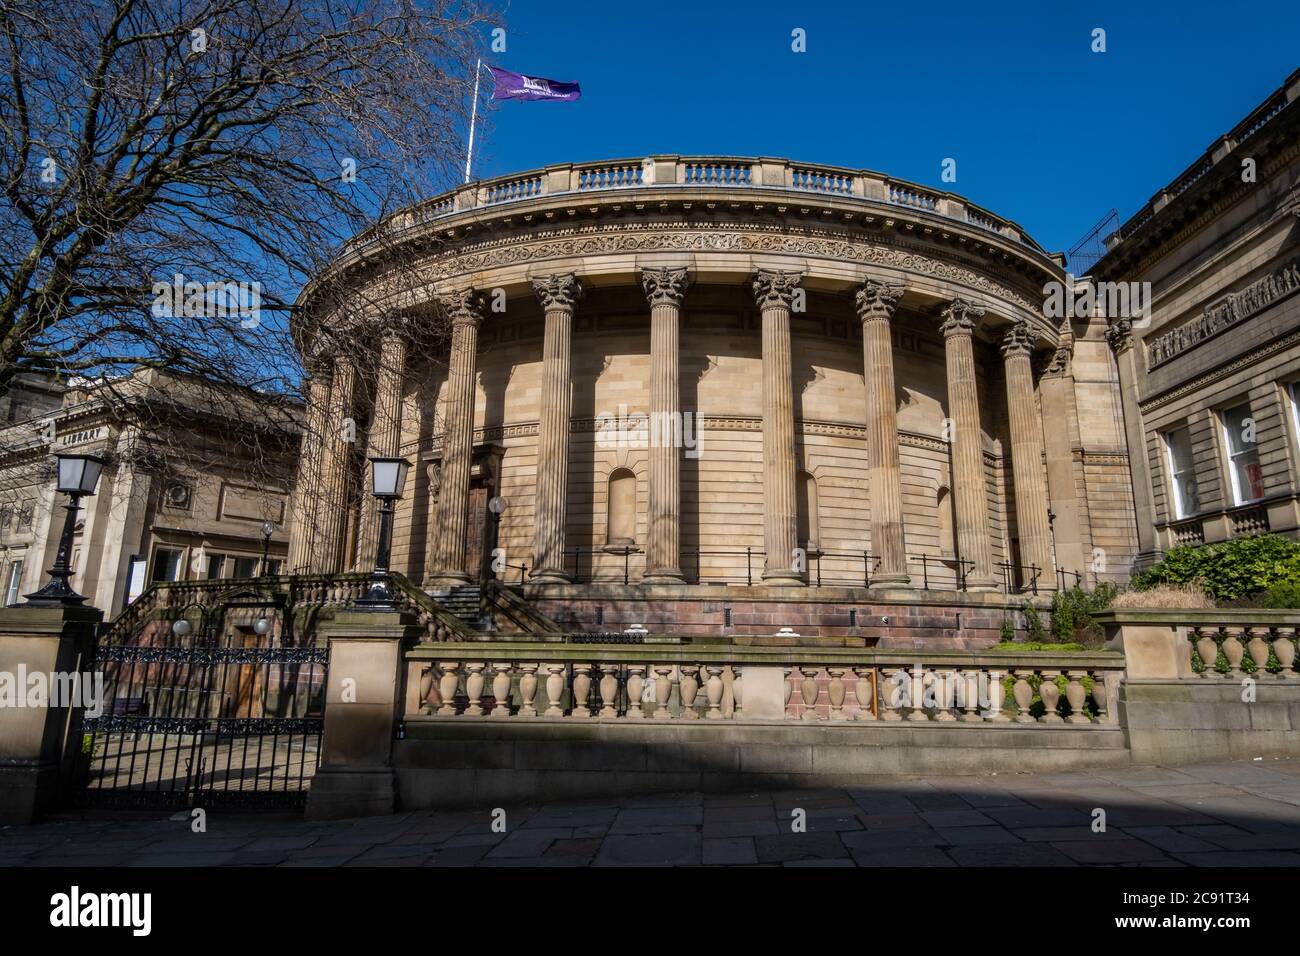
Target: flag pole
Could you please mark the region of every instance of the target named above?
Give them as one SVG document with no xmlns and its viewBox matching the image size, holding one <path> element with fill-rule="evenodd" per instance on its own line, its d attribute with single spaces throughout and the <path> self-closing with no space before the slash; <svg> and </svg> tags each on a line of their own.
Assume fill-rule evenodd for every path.
<svg viewBox="0 0 1300 956">
<path fill-rule="evenodd" d="M 465 183 L 469 184 L 470 180 L 476 121 L 477 103 L 479 92 L 479 83 L 481 72 L 481 57 L 476 62 L 476 67 L 472 111 L 468 142 L 467 156 L 465 170 Z"/>
</svg>

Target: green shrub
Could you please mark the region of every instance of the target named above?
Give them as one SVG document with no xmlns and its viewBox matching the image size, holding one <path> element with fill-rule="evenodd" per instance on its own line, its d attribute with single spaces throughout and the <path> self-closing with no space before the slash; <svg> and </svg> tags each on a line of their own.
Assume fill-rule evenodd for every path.
<svg viewBox="0 0 1300 956">
<path fill-rule="evenodd" d="M 1056 641 L 1063 642 L 1099 643 L 1103 637 L 1102 630 L 1094 621 L 1093 615 L 1108 608 L 1118 592 L 1118 588 L 1110 583 L 1102 582 L 1091 592 L 1077 586 L 1057 593 L 1053 596 L 1051 608 L 1051 632 Z"/>
<path fill-rule="evenodd" d="M 1015 641 L 1015 632 L 1014 625 L 1010 617 L 1004 617 L 1000 630 L 1000 637 L 999 639 L 1001 643 L 1011 643 Z"/>
<path fill-rule="evenodd" d="M 1029 641 L 1037 643 L 1045 642 L 1047 638 L 1047 632 L 1037 611 L 1030 603 L 1024 603 L 1021 608 L 1025 621 L 1027 635 Z"/>
<path fill-rule="evenodd" d="M 1264 592 L 1261 607 L 1275 609 L 1300 609 L 1300 582 L 1290 581 L 1284 581 L 1273 585 Z"/>
<path fill-rule="evenodd" d="M 1218 601 L 1231 601 L 1282 585 L 1292 585 L 1300 589 L 1300 543 L 1272 534 L 1240 538 L 1207 545 L 1178 547 L 1170 550 L 1162 561 L 1135 576 L 1132 582 L 1134 588 L 1142 590 L 1161 584 L 1183 585 L 1198 581 Z"/>
</svg>

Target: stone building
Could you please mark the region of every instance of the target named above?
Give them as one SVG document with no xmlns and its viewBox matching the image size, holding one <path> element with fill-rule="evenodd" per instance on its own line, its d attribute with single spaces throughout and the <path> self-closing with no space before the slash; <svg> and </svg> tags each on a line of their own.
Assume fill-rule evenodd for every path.
<svg viewBox="0 0 1300 956">
<path fill-rule="evenodd" d="M 368 567 L 374 558 L 373 507 L 363 489 L 365 456 L 400 454 L 415 463 L 397 513 L 392 566 L 436 593 L 494 576 L 523 583 L 530 601 L 577 631 L 637 625 L 694 633 L 754 633 L 788 625 L 805 634 L 881 634 L 900 640 L 989 638 L 1020 593 L 1127 574 L 1134 544 L 1126 458 L 1114 374 L 1099 322 L 1046 319 L 1043 289 L 1066 281 L 1062 257 L 1049 255 L 1018 226 L 961 198 L 871 172 L 767 159 L 658 157 L 563 165 L 477 183 L 422 203 L 354 240 L 300 298 L 300 337 L 310 378 L 306 441 L 296 496 L 290 568 L 317 573 Z"/>
<path fill-rule="evenodd" d="M 1300 535 L 1300 238 L 1300 75 L 1298 70 L 1229 132 L 1222 136 L 1107 240 L 1107 252 L 1088 275 L 1098 288 L 1108 285 L 1109 339 L 1117 357 L 1132 470 L 1141 563 L 1152 563 L 1163 549 L 1270 531 Z M 1122 308 L 1122 294 L 1132 291 L 1150 302 L 1144 310 Z"/>
<path fill-rule="evenodd" d="M 92 385 L 29 374 L 21 376 L 6 398 L 20 409 L 0 431 L 0 571 L 4 604 L 14 603 L 43 584 L 57 552 L 66 500 L 55 492 L 53 454 L 64 452 L 96 454 L 108 460 L 95 496 L 83 499 L 72 548 L 72 587 L 111 618 L 154 581 L 247 577 L 262 573 L 263 522 L 275 525 L 267 545 L 269 572 L 282 570 L 288 540 L 287 505 L 298 434 L 279 425 L 262 436 L 257 462 L 245 428 L 254 417 L 239 409 L 257 400 L 155 370 L 141 370 L 107 384 Z"/>
</svg>

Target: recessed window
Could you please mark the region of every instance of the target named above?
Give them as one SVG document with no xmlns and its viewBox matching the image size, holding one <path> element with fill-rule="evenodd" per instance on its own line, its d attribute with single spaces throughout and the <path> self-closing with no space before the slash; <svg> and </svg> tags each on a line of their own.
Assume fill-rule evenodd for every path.
<svg viewBox="0 0 1300 956">
<path fill-rule="evenodd" d="M 245 578 L 252 578 L 257 576 L 258 566 L 260 559 L 251 557 L 236 557 L 234 560 L 234 577 L 242 579 Z"/>
<path fill-rule="evenodd" d="M 1220 416 L 1234 505 L 1240 505 L 1264 498 L 1264 490 L 1255 431 L 1257 426 L 1247 403 L 1222 410 Z"/>
<path fill-rule="evenodd" d="M 633 547 L 636 542 L 636 478 L 632 471 L 621 467 L 610 475 L 608 486 L 607 522 L 607 545 L 619 547 Z"/>
<path fill-rule="evenodd" d="M 181 557 L 181 551 L 173 549 L 160 548 L 155 551 L 151 580 L 155 582 L 172 582 L 180 579 Z"/>
<path fill-rule="evenodd" d="M 18 601 L 24 562 L 16 559 L 10 566 L 6 589 L 5 605 L 11 605 Z"/>
<path fill-rule="evenodd" d="M 1190 430 L 1184 427 L 1168 432 L 1164 435 L 1171 482 L 1175 518 L 1180 519 L 1189 517 L 1198 513 L 1200 508 L 1197 484 L 1195 476 Z"/>
<path fill-rule="evenodd" d="M 225 562 L 225 555 L 221 554 L 210 554 L 208 557 L 206 576 L 208 580 L 215 580 L 222 578 Z"/>
</svg>

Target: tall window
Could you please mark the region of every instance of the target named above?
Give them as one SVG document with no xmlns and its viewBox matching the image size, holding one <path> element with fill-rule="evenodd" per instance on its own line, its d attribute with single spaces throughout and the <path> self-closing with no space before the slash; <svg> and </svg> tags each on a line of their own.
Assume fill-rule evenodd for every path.
<svg viewBox="0 0 1300 956">
<path fill-rule="evenodd" d="M 1240 505 L 1261 499 L 1264 495 L 1264 491 L 1255 432 L 1255 424 L 1248 402 L 1223 410 L 1220 415 L 1234 504 Z"/>
<path fill-rule="evenodd" d="M 956 557 L 956 553 L 952 496 L 948 487 L 942 486 L 936 490 L 936 506 L 938 518 L 938 540 L 941 557 L 950 559 Z"/>
<path fill-rule="evenodd" d="M 168 582 L 180 580 L 181 558 L 181 551 L 173 549 L 158 548 L 155 552 L 152 578 L 153 582 Z"/>
<path fill-rule="evenodd" d="M 21 578 L 24 562 L 16 559 L 10 566 L 6 589 L 5 606 L 18 602 L 21 583 Z"/>
<path fill-rule="evenodd" d="M 608 489 L 607 520 L 607 546 L 629 547 L 635 545 L 636 523 L 636 478 L 632 471 L 625 469 L 617 469 L 610 475 Z"/>
<path fill-rule="evenodd" d="M 1194 469 L 1190 431 L 1186 426 L 1164 434 L 1174 505 L 1174 517 L 1180 519 L 1189 517 L 1199 512 L 1200 505 Z"/>
<path fill-rule="evenodd" d="M 234 578 L 252 578 L 257 576 L 258 566 L 260 562 L 260 558 L 244 557 L 236 557 L 234 560 Z"/>
</svg>

